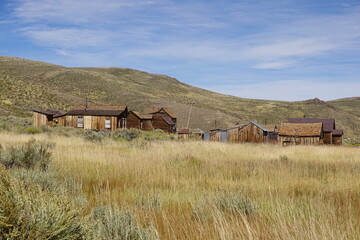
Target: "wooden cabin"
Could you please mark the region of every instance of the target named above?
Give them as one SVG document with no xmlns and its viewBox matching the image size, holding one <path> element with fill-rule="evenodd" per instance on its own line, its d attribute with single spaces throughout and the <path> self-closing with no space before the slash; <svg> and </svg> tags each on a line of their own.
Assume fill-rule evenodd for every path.
<svg viewBox="0 0 360 240">
<path fill-rule="evenodd" d="M 54 110 L 52 110 L 48 109 L 44 111 L 35 109 L 33 111 L 33 125 L 36 126 L 40 126 L 47 125 L 52 126 L 54 123 L 54 116 L 59 115 L 64 113 Z"/>
<path fill-rule="evenodd" d="M 156 111 L 151 113 L 152 115 L 152 127 L 155 129 L 161 129 L 166 132 L 173 133 L 177 132 L 176 131 L 176 119 L 177 121 L 175 114 L 170 111 L 169 109 L 165 108 L 161 108 Z"/>
<path fill-rule="evenodd" d="M 152 124 L 152 117 L 154 116 L 147 114 L 148 115 L 142 114 L 138 113 L 140 112 L 134 111 L 129 111 L 129 113 L 127 119 L 127 128 L 134 128 L 139 129 L 145 131 L 149 131 L 153 129 Z"/>
<path fill-rule="evenodd" d="M 191 134 L 190 130 L 188 129 L 179 129 L 177 133 L 178 135 L 178 139 L 180 140 L 184 140 L 189 139 L 189 137 Z"/>
<path fill-rule="evenodd" d="M 267 129 L 255 122 L 250 122 L 235 126 L 231 128 L 223 129 L 215 131 L 212 131 L 204 133 L 204 141 L 216 141 L 220 142 L 243 143 L 264 143 L 268 142 L 267 135 Z"/>
<path fill-rule="evenodd" d="M 323 140 L 324 144 L 342 145 L 342 141 L 343 131 L 341 130 L 336 130 L 335 119 L 331 119 L 303 118 L 289 118 L 288 121 L 290 123 L 319 123 L 319 122 L 323 123 L 323 129 L 324 135 Z"/>
<path fill-rule="evenodd" d="M 92 105 L 88 106 L 82 105 L 77 105 L 70 111 L 64 114 L 58 115 L 53 118 L 57 121 L 59 125 L 67 126 L 77 128 L 97 130 L 109 130 L 113 131 L 119 128 L 126 128 L 127 124 L 127 120 L 128 112 L 127 106 L 108 106 Z"/>
<path fill-rule="evenodd" d="M 323 122 L 318 122 L 316 123 L 282 123 L 280 127 L 279 134 L 279 143 L 284 146 L 295 145 L 319 145 L 323 144 L 323 139 L 324 135 L 323 128 Z"/>
</svg>

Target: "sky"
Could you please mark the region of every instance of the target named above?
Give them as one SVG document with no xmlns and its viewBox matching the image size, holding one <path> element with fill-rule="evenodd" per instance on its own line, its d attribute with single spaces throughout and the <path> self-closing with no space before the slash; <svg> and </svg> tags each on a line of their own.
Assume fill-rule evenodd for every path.
<svg viewBox="0 0 360 240">
<path fill-rule="evenodd" d="M 10 56 L 47 62 L 70 67 L 124 67 L 171 76 L 185 83 L 217 92 L 247 98 L 298 101 L 317 97 L 323 100 L 360 96 L 360 0 L 258 0 L 186 0 L 180 1 L 168 0 L 0 0 L 0 56 Z"/>
</svg>

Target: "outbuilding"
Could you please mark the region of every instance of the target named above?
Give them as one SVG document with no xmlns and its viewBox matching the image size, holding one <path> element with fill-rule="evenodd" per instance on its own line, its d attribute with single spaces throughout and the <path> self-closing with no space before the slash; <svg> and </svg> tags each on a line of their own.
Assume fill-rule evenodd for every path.
<svg viewBox="0 0 360 240">
<path fill-rule="evenodd" d="M 48 109 L 44 111 L 35 109 L 33 111 L 33 125 L 36 126 L 40 126 L 47 125 L 52 126 L 54 123 L 54 116 L 58 115 L 63 114 L 62 112 L 54 110 Z"/>
<path fill-rule="evenodd" d="M 283 146 L 296 145 L 319 145 L 323 144 L 323 135 L 324 137 L 323 128 L 323 122 L 317 122 L 315 123 L 282 123 L 280 127 L 279 134 L 279 141 Z"/>
</svg>

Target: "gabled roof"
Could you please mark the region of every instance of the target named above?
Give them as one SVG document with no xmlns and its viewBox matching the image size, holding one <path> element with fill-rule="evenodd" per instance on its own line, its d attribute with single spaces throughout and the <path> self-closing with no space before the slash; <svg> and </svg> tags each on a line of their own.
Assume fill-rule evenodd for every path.
<svg viewBox="0 0 360 240">
<path fill-rule="evenodd" d="M 134 110 L 130 111 L 130 113 L 132 113 L 140 119 L 144 120 L 147 119 L 152 119 L 152 115 L 150 114 L 141 114 L 137 111 L 132 111 Z"/>
<path fill-rule="evenodd" d="M 158 108 L 158 110 L 153 112 L 151 112 L 151 114 L 158 113 L 162 111 L 163 111 L 168 114 L 171 118 L 176 118 L 176 116 L 170 109 L 161 107 L 162 108 Z"/>
<path fill-rule="evenodd" d="M 44 111 L 35 109 L 33 109 L 33 111 L 41 114 L 53 116 L 58 115 L 64 114 L 62 112 L 55 110 L 48 109 Z"/>
<path fill-rule="evenodd" d="M 335 129 L 335 119 L 330 119 L 312 118 L 289 118 L 288 121 L 288 123 L 319 123 L 319 122 L 323 123 L 323 128 L 324 132 L 330 132 Z"/>
<path fill-rule="evenodd" d="M 250 121 L 244 124 L 239 125 L 235 125 L 235 126 L 223 129 L 218 129 L 210 130 L 210 132 L 213 131 L 225 131 L 238 128 L 242 128 L 248 125 L 249 124 L 253 124 L 261 129 L 266 132 L 268 132 L 268 130 L 260 124 L 256 122 L 252 121 Z"/>
<path fill-rule="evenodd" d="M 126 110 L 127 110 L 127 106 L 115 106 L 103 105 L 105 106 L 97 105 L 89 105 L 85 110 L 85 105 L 75 105 L 73 109 L 65 114 L 66 115 L 95 116 L 118 116 Z"/>
<path fill-rule="evenodd" d="M 167 115 L 162 115 L 161 118 L 165 120 L 165 122 L 169 124 L 170 125 L 175 125 L 175 124 L 170 117 L 166 116 Z"/>
<path fill-rule="evenodd" d="M 284 136 L 301 136 L 306 137 L 317 136 L 321 136 L 322 134 L 323 128 L 323 124 L 322 122 L 319 122 L 315 123 L 281 123 L 280 129 L 279 131 L 279 135 Z"/>
</svg>

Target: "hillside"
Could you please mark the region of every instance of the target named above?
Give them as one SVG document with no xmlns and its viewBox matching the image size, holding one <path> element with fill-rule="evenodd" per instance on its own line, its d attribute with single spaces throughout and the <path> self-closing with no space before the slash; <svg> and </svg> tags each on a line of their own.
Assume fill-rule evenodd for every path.
<svg viewBox="0 0 360 240">
<path fill-rule="evenodd" d="M 93 103 L 102 104 L 115 104 L 128 105 L 130 109 L 138 110 L 144 112 L 149 112 L 153 106 L 163 106 L 171 108 L 178 117 L 179 128 L 185 126 L 189 110 L 189 103 L 193 102 L 194 106 L 190 123 L 190 128 L 199 128 L 204 130 L 216 127 L 224 127 L 230 124 L 252 120 L 265 124 L 278 123 L 285 120 L 289 117 L 309 117 L 336 118 L 338 128 L 343 128 L 349 137 L 360 133 L 360 98 L 343 99 L 327 102 L 316 99 L 298 102 L 271 101 L 247 99 L 216 93 L 182 83 L 175 79 L 164 75 L 152 74 L 136 70 L 124 68 L 71 68 L 40 62 L 10 57 L 0 57 L 0 116 L 10 116 L 29 117 L 32 108 L 51 108 L 65 111 L 70 109 L 72 105 L 82 103 L 86 97 Z"/>
</svg>

